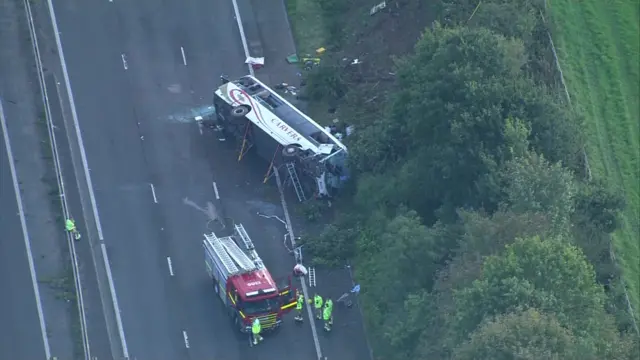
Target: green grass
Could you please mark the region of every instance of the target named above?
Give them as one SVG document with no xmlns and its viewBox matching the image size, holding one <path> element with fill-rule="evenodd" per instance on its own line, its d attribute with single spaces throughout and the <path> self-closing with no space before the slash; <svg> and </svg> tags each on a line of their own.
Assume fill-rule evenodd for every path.
<svg viewBox="0 0 640 360">
<path fill-rule="evenodd" d="M 326 32 L 322 14 L 322 10 L 316 1 L 312 0 L 287 0 L 286 5 L 296 44 L 297 50 L 300 55 L 315 54 L 315 50 L 321 47 L 326 47 Z"/>
<path fill-rule="evenodd" d="M 322 10 L 316 0 L 287 0 L 286 5 L 295 41 L 298 54 L 302 56 L 307 55 L 315 56 L 316 49 L 323 47 L 327 47 L 328 41 Z M 328 125 L 335 116 L 330 115 L 327 111 L 329 105 L 323 102 L 317 101 L 312 101 L 307 104 L 305 113 L 321 125 Z"/>
<path fill-rule="evenodd" d="M 585 128 L 588 142 L 587 151 L 593 176 L 603 179 L 625 194 L 627 206 L 622 218 L 622 228 L 613 235 L 617 258 L 622 268 L 628 292 L 637 317 L 640 311 L 640 153 L 639 137 L 640 132 L 639 91 L 640 13 L 638 0 L 548 0 L 548 8 L 553 24 L 553 36 L 573 106 L 585 117 Z"/>
</svg>

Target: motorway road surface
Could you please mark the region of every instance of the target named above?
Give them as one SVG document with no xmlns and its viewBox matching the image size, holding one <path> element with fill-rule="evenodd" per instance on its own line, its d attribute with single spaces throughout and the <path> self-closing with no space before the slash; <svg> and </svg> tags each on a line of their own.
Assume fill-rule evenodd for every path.
<svg viewBox="0 0 640 360">
<path fill-rule="evenodd" d="M 218 85 L 221 72 L 233 77 L 245 74 L 246 68 L 231 1 L 196 1 L 140 0 L 134 1 L 74 0 L 56 3 L 55 8 L 90 168 L 106 245 L 108 249 L 130 356 L 138 360 L 186 359 L 205 360 L 316 358 L 309 326 L 296 327 L 290 315 L 283 329 L 256 348 L 249 348 L 248 339 L 234 333 L 205 273 L 201 241 L 204 232 L 221 227 L 202 210 L 210 202 L 219 209 L 220 216 L 244 224 L 274 276 L 289 274 L 293 261 L 283 248 L 284 226 L 278 221 L 257 216 L 257 212 L 282 216 L 277 196 L 266 197 L 261 191 L 261 175 L 266 169 L 266 163 L 258 162 L 258 171 L 250 164 L 237 164 L 233 144 L 217 142 L 215 134 L 201 133 L 195 123 L 170 120 L 170 115 L 197 106 L 211 103 L 212 89 Z M 216 199 L 213 182 L 219 190 L 220 200 Z"/>
<path fill-rule="evenodd" d="M 0 334 L 0 359 L 46 359 L 39 321 L 35 296 L 32 284 L 26 249 L 18 213 L 18 208 L 9 166 L 9 161 L 2 132 L 0 128 L 0 232 L 0 287 L 2 294 L 0 298 L 0 323 L 2 327 Z"/>
</svg>

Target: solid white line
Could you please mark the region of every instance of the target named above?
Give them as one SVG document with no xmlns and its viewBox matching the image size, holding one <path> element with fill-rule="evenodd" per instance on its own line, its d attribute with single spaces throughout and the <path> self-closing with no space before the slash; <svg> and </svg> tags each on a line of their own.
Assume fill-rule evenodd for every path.
<svg viewBox="0 0 640 360">
<path fill-rule="evenodd" d="M 169 268 L 170 276 L 174 276 L 173 268 L 172 266 L 172 262 L 170 257 L 167 257 L 168 266 Z"/>
<path fill-rule="evenodd" d="M 36 62 L 39 84 L 41 88 L 43 103 L 45 106 L 45 116 L 47 123 L 48 135 L 51 143 L 50 145 L 54 159 L 54 169 L 61 201 L 61 209 L 65 218 L 69 218 L 69 213 L 64 194 L 65 190 L 63 180 L 61 173 L 61 167 L 57 149 L 57 144 L 54 130 L 54 126 L 52 122 L 50 104 L 48 96 L 41 56 L 31 8 L 30 4 L 30 0 L 23 0 L 25 8 L 33 47 L 33 51 Z M 86 322 L 82 284 L 79 275 L 79 269 L 75 244 L 75 240 L 67 233 L 67 241 L 72 262 L 72 269 L 74 280 L 74 286 L 76 293 L 80 325 L 80 329 L 82 333 L 83 347 L 86 357 L 91 359 L 91 353 L 90 344 L 87 331 Z"/>
<path fill-rule="evenodd" d="M 213 187 L 215 195 L 217 200 L 221 199 L 220 198 L 216 182 L 214 180 L 213 185 Z"/>
<path fill-rule="evenodd" d="M 181 50 L 183 61 L 183 63 L 186 67 L 187 64 L 185 52 L 183 47 L 180 48 Z"/>
<path fill-rule="evenodd" d="M 121 56 L 123 64 L 125 70 L 128 70 L 128 65 L 126 59 L 125 54 L 121 54 Z"/>
<path fill-rule="evenodd" d="M 2 103 L 0 99 L 0 122 L 4 138 L 13 185 L 17 203 L 21 227 L 23 234 L 23 239 L 26 250 L 31 280 L 35 298 L 41 333 L 46 359 L 51 358 L 51 355 L 46 326 L 39 291 L 31 247 L 30 240 L 26 224 L 21 196 L 11 148 Z"/>
<path fill-rule="evenodd" d="M 152 183 L 148 184 L 150 185 L 153 197 L 154 203 L 156 203 L 157 205 L 158 202 L 155 191 L 155 188 L 153 184 Z"/>
<path fill-rule="evenodd" d="M 52 0 L 47 0 L 47 2 L 54 32 L 54 36 L 61 65 L 65 84 L 66 87 L 76 134 L 79 145 L 81 160 L 84 170 L 91 204 L 99 239 L 102 242 L 104 239 L 91 178 L 86 155 L 82 138 L 76 109 L 65 59 L 54 9 Z M 108 282 L 114 307 L 117 325 L 124 358 L 129 358 L 128 348 L 125 337 L 123 325 L 112 276 L 105 245 L 102 243 L 101 249 L 106 269 Z"/>
<path fill-rule="evenodd" d="M 290 217 L 284 194 L 282 183 L 280 178 L 278 169 L 274 168 L 277 186 L 280 193 L 281 204 L 283 209 L 284 214 L 291 243 L 292 249 L 296 249 L 296 244 Z M 318 359 L 322 359 L 322 353 L 318 336 L 316 328 L 313 324 L 314 324 L 314 316 L 310 306 L 305 306 L 310 320 L 313 339 Z M 310 299 L 308 289 L 305 281 L 301 281 L 301 285 L 303 293 L 305 299 Z"/>
<path fill-rule="evenodd" d="M 247 42 L 243 27 L 242 22 L 237 3 L 237 0 L 232 0 L 233 8 L 234 8 L 235 16 L 239 30 L 242 43 L 245 56 L 247 58 L 250 56 L 249 53 Z M 253 67 L 249 64 L 247 64 L 249 72 L 252 76 L 255 76 L 254 72 Z"/>
<path fill-rule="evenodd" d="M 189 349 L 189 343 L 188 336 L 186 331 L 181 332 L 183 333 L 183 337 L 185 345 L 186 348 Z"/>
</svg>

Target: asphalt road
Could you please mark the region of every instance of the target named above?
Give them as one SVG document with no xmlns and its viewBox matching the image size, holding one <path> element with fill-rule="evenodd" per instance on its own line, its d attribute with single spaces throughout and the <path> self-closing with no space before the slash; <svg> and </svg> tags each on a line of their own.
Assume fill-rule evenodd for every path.
<svg viewBox="0 0 640 360">
<path fill-rule="evenodd" d="M 18 214 L 18 208 L 9 166 L 8 158 L 3 136 L 0 128 L 0 228 L 2 232 L 0 239 L 0 288 L 2 292 L 0 299 L 0 323 L 3 324 L 0 334 L 0 359 L 46 359 L 37 311 L 35 296 L 33 289 L 25 244 Z"/>
<path fill-rule="evenodd" d="M 289 274 L 292 264 L 283 247 L 284 226 L 276 220 L 261 218 L 257 213 L 282 216 L 277 196 L 263 193 L 261 182 L 267 164 L 255 159 L 256 164 L 237 164 L 234 144 L 219 142 L 212 133 L 201 134 L 195 123 L 171 120 L 169 116 L 196 106 L 211 104 L 212 90 L 218 83 L 221 72 L 234 77 L 247 73 L 231 1 L 202 1 L 184 2 L 148 0 L 111 2 L 93 0 L 56 3 L 56 11 L 104 234 L 108 250 L 130 355 L 137 360 L 216 359 L 315 359 L 315 353 L 309 326 L 296 327 L 291 316 L 278 334 L 256 348 L 249 348 L 247 339 L 233 331 L 205 273 L 201 242 L 203 233 L 220 227 L 201 210 L 211 201 L 225 219 L 243 223 L 274 276 Z M 220 200 L 216 199 L 213 182 L 219 190 Z"/>
</svg>

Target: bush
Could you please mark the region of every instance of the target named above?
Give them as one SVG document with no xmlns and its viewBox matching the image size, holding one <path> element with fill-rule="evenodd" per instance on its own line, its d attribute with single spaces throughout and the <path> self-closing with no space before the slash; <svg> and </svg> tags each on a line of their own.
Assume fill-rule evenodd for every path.
<svg viewBox="0 0 640 360">
<path fill-rule="evenodd" d="M 342 77 L 340 69 L 335 65 L 331 64 L 331 59 L 323 60 L 323 62 L 307 74 L 306 96 L 313 100 L 320 101 L 334 102 L 342 98 L 347 93 L 347 87 Z"/>
</svg>

